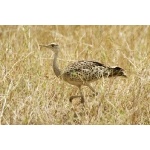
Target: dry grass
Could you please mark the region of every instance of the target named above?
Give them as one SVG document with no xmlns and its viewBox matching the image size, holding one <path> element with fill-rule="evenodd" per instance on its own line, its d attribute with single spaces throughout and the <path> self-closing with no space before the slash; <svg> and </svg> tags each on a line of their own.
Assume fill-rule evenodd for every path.
<svg viewBox="0 0 150 150">
<path fill-rule="evenodd" d="M 150 124 L 150 39 L 150 26 L 0 26 L 0 124 L 83 124 Z M 77 94 L 77 88 L 55 77 L 52 68 L 52 64 L 53 52 L 46 50 L 40 50 L 38 44 L 46 44 L 52 42 L 56 42 L 60 44 L 61 50 L 59 62 L 60 68 L 64 68 L 69 62 L 77 60 L 95 60 L 110 66 L 118 65 L 127 71 L 128 77 L 127 79 L 121 78 L 120 77 L 96 81 L 93 85 L 99 93 L 96 97 L 93 98 L 86 96 L 85 105 L 80 104 L 79 99 L 74 100 L 72 104 L 68 100 L 71 95 Z M 88 88 L 84 87 L 84 94 L 86 95 L 91 92 Z"/>
</svg>

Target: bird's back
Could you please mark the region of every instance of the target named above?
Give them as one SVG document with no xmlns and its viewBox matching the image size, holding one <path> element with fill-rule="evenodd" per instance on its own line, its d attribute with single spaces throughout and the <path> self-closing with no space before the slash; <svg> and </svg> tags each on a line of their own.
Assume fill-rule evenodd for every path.
<svg viewBox="0 0 150 150">
<path fill-rule="evenodd" d="M 63 73 L 63 79 L 71 84 L 78 85 L 79 85 L 83 84 L 87 82 L 91 82 L 96 80 L 104 76 L 108 76 L 108 71 L 107 71 L 109 67 L 107 67 L 104 65 L 98 62 L 92 61 L 78 61 L 68 66 Z"/>
</svg>

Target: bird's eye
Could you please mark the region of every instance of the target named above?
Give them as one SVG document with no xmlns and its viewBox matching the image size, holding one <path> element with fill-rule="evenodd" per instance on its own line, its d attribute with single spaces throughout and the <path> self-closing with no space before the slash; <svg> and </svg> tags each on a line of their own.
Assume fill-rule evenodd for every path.
<svg viewBox="0 0 150 150">
<path fill-rule="evenodd" d="M 54 47 L 54 44 L 50 45 L 53 47 Z"/>
</svg>

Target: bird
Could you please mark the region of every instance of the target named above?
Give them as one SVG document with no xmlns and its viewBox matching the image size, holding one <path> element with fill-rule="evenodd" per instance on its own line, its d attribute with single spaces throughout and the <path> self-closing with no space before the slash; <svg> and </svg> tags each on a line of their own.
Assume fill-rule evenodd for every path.
<svg viewBox="0 0 150 150">
<path fill-rule="evenodd" d="M 118 76 L 127 77 L 125 70 L 120 67 L 114 66 L 116 67 L 110 67 L 96 61 L 91 61 L 83 60 L 74 62 L 68 65 L 64 70 L 60 70 L 60 69 L 57 63 L 57 59 L 60 51 L 60 48 L 58 44 L 56 43 L 51 43 L 47 45 L 39 45 L 40 47 L 44 47 L 52 50 L 54 54 L 53 63 L 53 70 L 55 74 L 58 78 L 62 79 L 70 84 L 78 87 L 80 95 L 75 95 L 70 97 L 69 100 L 71 103 L 74 98 L 80 98 L 82 103 L 86 102 L 81 88 L 82 86 L 86 86 L 89 87 L 97 96 L 97 93 L 93 87 L 91 86 L 91 82 L 93 82 L 100 79 L 100 78 L 107 77 L 111 77 Z"/>
</svg>

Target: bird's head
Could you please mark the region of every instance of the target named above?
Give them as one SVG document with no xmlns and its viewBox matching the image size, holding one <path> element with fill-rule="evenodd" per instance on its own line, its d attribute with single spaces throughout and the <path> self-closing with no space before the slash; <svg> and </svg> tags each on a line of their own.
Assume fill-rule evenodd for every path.
<svg viewBox="0 0 150 150">
<path fill-rule="evenodd" d="M 44 45 L 38 45 L 41 47 L 45 47 L 50 49 L 55 53 L 59 51 L 59 45 L 55 43 L 50 43 L 52 44 Z"/>
</svg>

